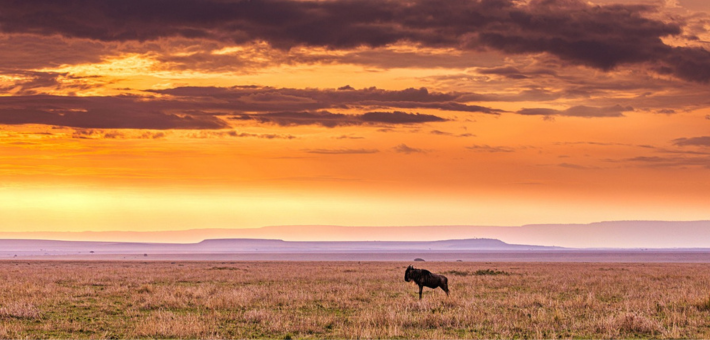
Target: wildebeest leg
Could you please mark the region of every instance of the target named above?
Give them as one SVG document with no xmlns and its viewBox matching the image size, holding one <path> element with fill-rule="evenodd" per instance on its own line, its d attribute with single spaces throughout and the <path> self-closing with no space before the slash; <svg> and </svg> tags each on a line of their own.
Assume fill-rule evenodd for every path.
<svg viewBox="0 0 710 340">
<path fill-rule="evenodd" d="M 423 286 L 421 285 L 419 285 L 419 298 L 421 301 L 422 297 L 422 294 Z"/>
</svg>

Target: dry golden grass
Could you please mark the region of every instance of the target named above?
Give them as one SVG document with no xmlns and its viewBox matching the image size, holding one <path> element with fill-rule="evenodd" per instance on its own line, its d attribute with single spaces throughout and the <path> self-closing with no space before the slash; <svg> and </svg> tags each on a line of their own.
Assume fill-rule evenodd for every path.
<svg viewBox="0 0 710 340">
<path fill-rule="evenodd" d="M 710 338 L 710 264 L 690 264 L 460 263 L 420 263 L 422 267 L 448 276 L 451 295 L 448 299 L 441 290 L 425 290 L 424 298 L 419 302 L 415 285 L 403 281 L 404 268 L 410 263 L 254 262 L 0 262 L 0 338 Z"/>
</svg>

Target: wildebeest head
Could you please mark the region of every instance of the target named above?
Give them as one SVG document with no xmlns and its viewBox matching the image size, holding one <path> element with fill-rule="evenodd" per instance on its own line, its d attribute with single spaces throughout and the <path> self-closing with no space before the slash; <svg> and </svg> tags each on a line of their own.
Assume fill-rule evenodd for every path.
<svg viewBox="0 0 710 340">
<path fill-rule="evenodd" d="M 410 272 L 414 269 L 412 265 L 411 265 L 406 269 L 405 273 L 405 277 L 404 278 L 406 282 L 410 282 L 411 280 Z"/>
</svg>

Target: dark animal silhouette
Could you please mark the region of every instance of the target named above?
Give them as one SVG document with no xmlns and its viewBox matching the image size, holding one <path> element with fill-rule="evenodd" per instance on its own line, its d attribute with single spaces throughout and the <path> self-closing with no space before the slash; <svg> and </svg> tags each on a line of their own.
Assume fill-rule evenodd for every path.
<svg viewBox="0 0 710 340">
<path fill-rule="evenodd" d="M 449 297 L 448 280 L 445 276 L 432 273 L 425 269 L 416 269 L 410 265 L 406 270 L 404 278 L 406 282 L 414 281 L 419 287 L 419 297 L 421 301 L 422 295 L 422 291 L 424 286 L 434 289 L 440 287 Z"/>
</svg>

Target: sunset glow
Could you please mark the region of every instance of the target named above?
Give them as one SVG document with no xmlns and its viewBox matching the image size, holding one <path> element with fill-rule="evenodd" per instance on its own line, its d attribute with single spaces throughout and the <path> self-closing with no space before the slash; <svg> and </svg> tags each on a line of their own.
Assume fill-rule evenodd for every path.
<svg viewBox="0 0 710 340">
<path fill-rule="evenodd" d="M 400 226 L 407 225 L 519 225 L 533 223 L 583 223 L 612 220 L 709 220 L 710 216 L 710 2 L 702 0 L 530 0 L 401 1 L 345 0 L 184 1 L 178 6 L 164 0 L 112 2 L 73 0 L 54 2 L 0 2 L 0 231 L 146 231 L 212 228 L 252 228 L 270 225 Z"/>
</svg>

